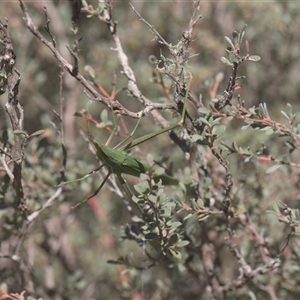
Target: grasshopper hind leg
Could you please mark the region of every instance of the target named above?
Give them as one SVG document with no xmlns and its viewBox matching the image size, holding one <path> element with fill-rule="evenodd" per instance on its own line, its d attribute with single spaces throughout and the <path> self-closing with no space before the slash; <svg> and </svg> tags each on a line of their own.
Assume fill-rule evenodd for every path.
<svg viewBox="0 0 300 300">
<path fill-rule="evenodd" d="M 105 177 L 101 184 L 93 194 L 87 198 L 80 202 L 76 204 L 76 205 L 72 207 L 73 209 L 84 203 L 90 199 L 96 196 L 100 191 L 106 182 L 108 178 L 111 174 L 111 172 L 109 172 Z"/>
</svg>

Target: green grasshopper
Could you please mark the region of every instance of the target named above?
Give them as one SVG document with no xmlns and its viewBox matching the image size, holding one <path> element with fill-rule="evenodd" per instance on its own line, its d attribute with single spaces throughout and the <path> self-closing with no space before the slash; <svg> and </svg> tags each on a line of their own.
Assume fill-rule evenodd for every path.
<svg viewBox="0 0 300 300">
<path fill-rule="evenodd" d="M 124 151 L 129 149 L 165 132 L 175 129 L 183 125 L 186 108 L 186 104 L 188 96 L 191 80 L 190 81 L 186 92 L 181 119 L 179 122 L 168 127 L 146 135 L 140 138 L 136 139 L 125 144 L 125 142 L 132 136 L 138 126 L 141 119 L 138 122 L 130 136 L 120 143 L 123 144 L 119 149 L 111 148 L 95 139 L 89 132 L 87 134 L 90 141 L 96 149 L 96 154 L 98 158 L 103 164 L 96 169 L 81 178 L 60 184 L 62 185 L 83 180 L 98 171 L 104 166 L 109 170 L 103 181 L 96 191 L 86 199 L 76 204 L 74 208 L 90 199 L 98 194 L 111 174 L 115 174 L 119 182 L 123 188 L 126 194 L 131 201 L 132 195 L 124 180 L 121 175 L 126 174 L 138 177 L 142 174 L 149 172 L 151 170 L 145 165 L 125 152 Z M 177 185 L 179 181 L 166 174 L 152 176 L 155 181 L 161 180 L 162 184 L 167 185 Z M 114 129 L 109 138 L 107 143 L 109 142 L 114 134 L 115 130 Z M 137 209 L 141 212 L 140 208 Z"/>
</svg>

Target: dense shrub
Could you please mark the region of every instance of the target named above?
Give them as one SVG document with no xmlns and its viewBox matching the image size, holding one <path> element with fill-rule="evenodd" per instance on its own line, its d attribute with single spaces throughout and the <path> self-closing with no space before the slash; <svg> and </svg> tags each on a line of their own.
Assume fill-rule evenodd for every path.
<svg viewBox="0 0 300 300">
<path fill-rule="evenodd" d="M 142 299 L 299 299 L 299 171 L 300 129 L 298 116 L 300 87 L 298 74 L 300 51 L 297 43 L 300 7 L 294 2 L 259 3 L 255 2 L 214 2 L 201 4 L 181 1 L 167 2 L 138 1 L 130 4 L 126 1 L 88 2 L 79 0 L 45 2 L 28 2 L 19 0 L 20 4 L 4 2 L 1 6 L 0 98 L 1 102 L 0 181 L 0 299 L 37 299 Z M 108 140 L 110 151 L 101 142 Z"/>
</svg>

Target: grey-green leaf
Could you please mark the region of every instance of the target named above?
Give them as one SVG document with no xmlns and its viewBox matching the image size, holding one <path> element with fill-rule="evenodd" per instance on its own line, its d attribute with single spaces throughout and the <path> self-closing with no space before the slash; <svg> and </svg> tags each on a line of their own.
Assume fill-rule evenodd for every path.
<svg viewBox="0 0 300 300">
<path fill-rule="evenodd" d="M 226 41 L 229 43 L 232 48 L 234 48 L 234 45 L 229 37 L 225 36 Z"/>
<path fill-rule="evenodd" d="M 275 165 L 274 165 L 267 169 L 265 173 L 268 174 L 270 174 L 277 170 L 280 166 L 281 168 L 281 165 L 279 164 Z"/>
<path fill-rule="evenodd" d="M 203 106 L 204 107 L 199 108 L 198 111 L 200 113 L 206 114 L 210 113 L 210 110 L 207 108 Z"/>
<path fill-rule="evenodd" d="M 261 57 L 257 55 L 252 55 L 248 57 L 248 60 L 251 61 L 257 62 L 258 61 L 262 58 Z"/>
<path fill-rule="evenodd" d="M 229 60 L 224 57 L 221 57 L 221 60 L 225 65 L 232 66 L 232 64 Z"/>
<path fill-rule="evenodd" d="M 38 136 L 44 133 L 45 133 L 46 130 L 39 130 L 35 132 L 30 135 L 29 138 L 36 136 Z"/>
<path fill-rule="evenodd" d="M 226 129 L 226 126 L 225 125 L 221 125 L 219 126 L 215 126 L 213 129 L 213 134 L 217 136 L 218 139 L 225 131 Z"/>
<path fill-rule="evenodd" d="M 191 242 L 184 240 L 186 241 L 181 241 L 176 244 L 177 247 L 183 247 L 189 244 Z"/>
</svg>

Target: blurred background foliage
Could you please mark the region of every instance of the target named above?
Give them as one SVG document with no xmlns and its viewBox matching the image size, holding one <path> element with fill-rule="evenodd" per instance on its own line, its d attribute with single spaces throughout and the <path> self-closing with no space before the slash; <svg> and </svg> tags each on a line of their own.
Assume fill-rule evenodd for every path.
<svg viewBox="0 0 300 300">
<path fill-rule="evenodd" d="M 106 263 L 128 255 L 129 265 L 140 266 L 144 258 L 143 248 L 128 240 L 122 241 L 128 214 L 122 200 L 107 188 L 102 189 L 96 200 L 80 206 L 76 211 L 70 208 L 95 190 L 102 180 L 97 175 L 79 184 L 67 185 L 55 205 L 45 210 L 33 224 L 25 244 L 28 262 L 33 268 L 36 295 L 49 299 L 211 299 L 197 294 L 204 279 L 202 262 L 197 257 L 189 270 L 179 264 L 175 267 L 159 264 L 148 270 L 141 271 L 135 268 Z M 188 69 L 194 76 L 191 91 L 198 98 L 201 93 L 204 105 L 208 106 L 211 100 L 209 90 L 219 72 L 223 72 L 228 79 L 231 70 L 221 62 L 220 57 L 225 55 L 226 42 L 224 36 L 231 36 L 232 30 L 240 30 L 247 24 L 246 37 L 250 45 L 250 52 L 261 57 L 260 63 L 244 63 L 238 73 L 247 77 L 242 82 L 241 96 L 248 108 L 265 102 L 273 119 L 284 123 L 284 118 L 280 113 L 290 102 L 295 112 L 299 111 L 300 79 L 300 49 L 299 45 L 300 7 L 296 1 L 257 2 L 253 1 L 208 1 L 201 4 L 202 17 L 194 33 L 192 53 L 197 54 L 189 60 Z M 22 75 L 19 98 L 25 110 L 25 129 L 29 134 L 40 129 L 47 129 L 41 138 L 33 138 L 27 146 L 24 170 L 25 191 L 29 198 L 28 206 L 32 211 L 44 203 L 55 191 L 55 185 L 59 183 L 62 155 L 58 130 L 59 122 L 52 110 L 59 111 L 59 70 L 52 54 L 26 29 L 18 2 L 1 2 L 1 20 L 9 19 L 9 30 L 17 59 L 16 67 Z M 238 198 L 242 197 L 247 205 L 246 209 L 253 221 L 267 236 L 274 256 L 278 255 L 285 244 L 289 228 L 283 223 L 279 223 L 275 215 L 265 213 L 276 200 L 281 200 L 292 207 L 299 208 L 299 176 L 297 171 L 285 167 L 270 175 L 263 172 L 271 165 L 253 161 L 245 164 L 242 158 L 236 155 L 228 157 L 235 184 L 234 191 L 238 207 Z M 129 1 L 115 1 L 113 5 L 113 18 L 118 21 L 118 30 L 123 47 L 138 81 L 141 92 L 155 102 L 166 101 L 160 85 L 153 83 L 153 66 L 149 60 L 150 55 L 170 57 L 166 48 L 156 41 L 149 29 L 130 8 Z M 118 91 L 116 99 L 131 110 L 138 112 L 141 108 L 126 91 L 127 82 L 121 71 L 112 39 L 105 25 L 99 22 L 96 17 L 87 18 L 85 14 L 81 14 L 79 35 L 82 39 L 80 46 L 80 69 L 83 73 L 86 65 L 92 66 L 102 87 L 110 94 L 114 80 Z M 78 82 L 67 74 L 64 78 L 63 93 L 65 100 L 64 123 L 68 159 L 66 173 L 68 179 L 77 178 L 92 170 L 98 162 L 87 149 L 85 141 L 79 133 L 78 119 L 73 116 L 76 111 L 87 109 L 99 122 L 103 106 L 88 100 Z M 169 43 L 176 44 L 180 39 L 192 12 L 191 1 L 131 1 L 135 8 Z M 72 60 L 66 46 L 74 43 L 71 28 L 71 13 L 68 1 L 25 1 L 35 24 L 42 29 L 45 25 L 43 7 L 46 6 L 59 50 L 68 61 Z M 210 217 L 202 228 L 193 218 L 186 225 L 186 233 L 200 251 L 201 239 L 204 230 L 211 241 L 216 240 L 221 244 L 217 254 L 220 258 L 219 277 L 225 281 L 238 275 L 238 263 L 232 263 L 232 254 L 221 241 L 224 237 L 224 225 L 219 218 Z M 249 129 L 241 131 L 242 122 L 235 120 L 227 124 L 227 129 L 221 139 L 227 143 L 235 142 L 240 146 L 256 151 L 264 142 L 274 157 L 288 152 L 276 135 L 267 136 L 256 130 Z M 286 251 L 283 260 L 284 270 L 278 271 L 276 281 L 282 281 L 278 294 L 279 299 L 294 299 L 299 293 L 299 279 L 292 276 L 300 271 L 292 262 L 299 262 L 299 240 L 293 241 L 295 247 Z M 172 155 L 173 168 L 178 177 L 184 164 L 184 155 L 170 143 L 166 135 L 161 135 L 140 146 L 138 157 L 146 157 L 148 151 L 155 157 Z M 14 292 L 22 292 L 23 288 L 15 277 L 13 267 L 5 258 L 0 258 L 0 278 L 1 288 Z M 6 226 L 1 232 L 2 247 L 0 252 L 4 253 L 11 245 L 3 243 L 11 237 L 11 231 L 17 223 L 4 209 L 0 213 L 1 223 Z M 252 255 L 254 245 L 246 236 L 244 228 L 236 224 L 238 243 L 249 261 L 255 261 L 256 257 Z M 200 150 L 207 159 L 212 179 L 222 185 L 224 173 L 206 150 Z M 250 285 L 228 295 L 228 299 L 242 299 L 247 293 L 248 299 L 261 299 L 266 294 L 262 291 L 253 298 L 251 291 L 254 287 Z M 140 136 L 156 129 L 150 116 L 142 120 L 135 136 Z M 1 131 L 11 126 L 3 108 L 7 97 L 5 93 L 0 98 L 1 103 L 0 120 Z M 105 140 L 108 135 L 104 130 L 96 130 L 97 139 Z M 124 118 L 130 133 L 136 121 Z M 218 91 L 220 95 L 226 87 L 227 80 L 222 80 Z M 175 122 L 170 113 L 164 112 L 171 123 Z M 263 277 L 256 279 L 262 285 L 266 284 Z M 293 159 L 297 160 L 300 155 L 294 154 Z M 209 191 L 210 180 L 206 182 Z M 1 187 L 6 187 L 3 180 Z"/>
</svg>

